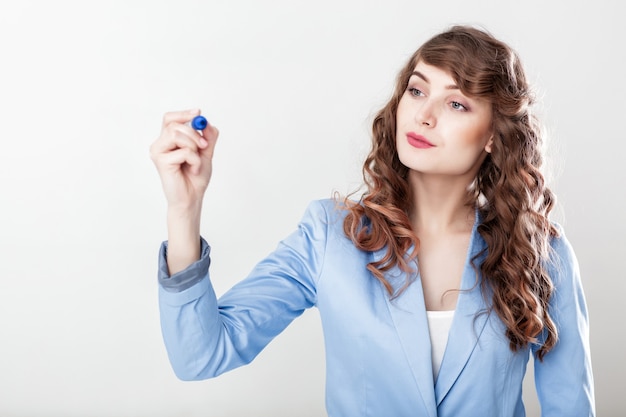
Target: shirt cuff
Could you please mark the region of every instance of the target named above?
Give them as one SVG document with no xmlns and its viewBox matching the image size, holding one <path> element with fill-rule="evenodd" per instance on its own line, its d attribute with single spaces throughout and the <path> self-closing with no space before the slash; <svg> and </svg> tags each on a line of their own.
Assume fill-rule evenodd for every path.
<svg viewBox="0 0 626 417">
<path fill-rule="evenodd" d="M 158 281 L 162 288 L 168 292 L 181 292 L 193 286 L 202 280 L 208 273 L 208 269 L 210 265 L 210 247 L 206 241 L 201 237 L 200 259 L 193 263 L 183 270 L 171 276 L 169 275 L 169 271 L 167 263 L 167 255 L 168 241 L 162 242 L 159 253 Z"/>
</svg>

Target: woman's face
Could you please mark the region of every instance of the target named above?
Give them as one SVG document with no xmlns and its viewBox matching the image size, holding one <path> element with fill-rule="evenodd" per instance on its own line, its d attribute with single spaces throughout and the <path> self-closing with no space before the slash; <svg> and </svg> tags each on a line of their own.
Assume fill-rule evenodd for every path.
<svg viewBox="0 0 626 417">
<path fill-rule="evenodd" d="M 426 174 L 457 176 L 470 176 L 474 178 L 482 162 L 491 148 L 491 133 L 492 115 L 491 104 L 485 100 L 470 98 L 461 93 L 453 78 L 446 72 L 436 67 L 418 61 L 398 106 L 396 118 L 396 146 L 400 161 L 411 170 Z"/>
</svg>

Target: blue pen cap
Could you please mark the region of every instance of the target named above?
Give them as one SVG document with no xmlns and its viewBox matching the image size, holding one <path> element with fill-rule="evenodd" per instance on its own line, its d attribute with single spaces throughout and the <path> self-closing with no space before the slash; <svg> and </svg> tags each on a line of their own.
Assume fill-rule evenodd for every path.
<svg viewBox="0 0 626 417">
<path fill-rule="evenodd" d="M 192 119 L 191 124 L 192 127 L 197 130 L 202 130 L 206 128 L 208 124 L 208 123 L 207 119 L 203 116 L 202 115 L 198 115 Z"/>
</svg>

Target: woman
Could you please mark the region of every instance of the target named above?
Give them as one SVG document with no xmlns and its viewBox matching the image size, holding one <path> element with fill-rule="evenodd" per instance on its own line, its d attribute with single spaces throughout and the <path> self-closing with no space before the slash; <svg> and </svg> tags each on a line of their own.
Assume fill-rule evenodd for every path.
<svg viewBox="0 0 626 417">
<path fill-rule="evenodd" d="M 559 226 L 547 220 L 555 200 L 541 173 L 541 131 L 530 111 L 532 99 L 521 63 L 513 50 L 486 32 L 470 27 L 456 26 L 432 38 L 416 51 L 399 75 L 394 95 L 373 121 L 373 145 L 364 165 L 366 191 L 356 203 L 348 199 L 311 202 L 296 232 L 288 237 L 241 282 L 217 300 L 208 276 L 209 247 L 199 234 L 200 205 L 211 174 L 211 161 L 218 131 L 210 126 L 200 133 L 185 125 L 198 111 L 166 113 L 161 135 L 150 149 L 168 200 L 168 241 L 162 245 L 159 271 L 161 319 L 164 338 L 172 366 L 181 379 L 207 379 L 249 362 L 306 307 L 319 308 L 325 336 L 327 367 L 327 411 L 330 416 L 525 416 L 521 387 L 530 353 L 535 360 L 536 387 L 544 416 L 587 416 L 595 414 L 588 336 L 587 312 L 575 255 Z"/>
</svg>

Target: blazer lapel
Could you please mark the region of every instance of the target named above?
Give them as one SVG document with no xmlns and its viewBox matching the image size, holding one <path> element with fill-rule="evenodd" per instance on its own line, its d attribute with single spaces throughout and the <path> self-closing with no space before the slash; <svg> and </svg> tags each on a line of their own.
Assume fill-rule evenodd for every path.
<svg viewBox="0 0 626 417">
<path fill-rule="evenodd" d="M 479 220 L 477 215 L 471 238 L 461 284 L 461 291 L 458 296 L 457 305 L 444 356 L 436 383 L 435 392 L 438 405 L 442 402 L 462 371 L 477 345 L 478 341 L 488 319 L 488 311 L 481 290 L 478 272 L 472 267 L 471 259 L 487 246 L 477 231 Z M 480 259 L 476 259 L 475 264 L 480 265 Z"/>
<path fill-rule="evenodd" d="M 420 395 L 429 416 L 433 417 L 437 416 L 432 369 L 431 348 L 422 286 L 418 278 L 397 298 L 391 299 L 386 291 L 381 287 L 385 299 L 395 327 L 403 348 L 408 363 L 414 376 Z M 387 278 L 397 289 L 405 283 L 406 273 L 395 267 L 385 274 Z M 384 249 L 374 253 L 375 259 L 380 259 L 384 254 Z"/>
</svg>

